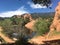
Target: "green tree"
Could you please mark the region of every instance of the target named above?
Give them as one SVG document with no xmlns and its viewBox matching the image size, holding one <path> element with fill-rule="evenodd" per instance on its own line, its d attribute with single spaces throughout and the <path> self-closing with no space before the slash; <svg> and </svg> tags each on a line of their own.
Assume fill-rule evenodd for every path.
<svg viewBox="0 0 60 45">
<path fill-rule="evenodd" d="M 49 30 L 50 22 L 49 21 L 45 19 L 39 18 L 35 24 L 34 26 L 34 30 L 35 30 L 37 35 L 42 35 L 46 34 Z"/>
<path fill-rule="evenodd" d="M 41 6 L 45 6 L 49 7 L 51 4 L 52 3 L 51 0 L 32 0 L 34 4 L 40 4 Z"/>
<path fill-rule="evenodd" d="M 25 20 L 23 17 L 17 18 L 14 17 L 10 18 L 13 23 L 12 25 L 14 25 L 15 32 L 20 35 L 18 36 L 20 37 L 24 35 L 25 36 L 29 35 L 28 31 L 29 33 L 29 29 L 26 28 L 25 25 L 26 24 L 30 21 L 29 18 L 25 18 Z"/>
<path fill-rule="evenodd" d="M 18 18 L 12 17 L 10 18 L 11 20 L 13 25 L 18 25 L 22 22 L 23 22 L 24 19 L 22 18 Z"/>
<path fill-rule="evenodd" d="M 0 22 L 0 26 L 4 27 L 3 28 L 3 32 L 7 34 L 7 35 L 12 34 L 14 30 L 13 29 L 12 21 L 10 19 L 6 19 Z"/>
</svg>

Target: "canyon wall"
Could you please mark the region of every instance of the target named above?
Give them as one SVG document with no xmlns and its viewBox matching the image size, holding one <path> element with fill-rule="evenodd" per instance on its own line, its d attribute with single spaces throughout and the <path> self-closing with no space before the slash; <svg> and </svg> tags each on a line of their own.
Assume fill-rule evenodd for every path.
<svg viewBox="0 0 60 45">
<path fill-rule="evenodd" d="M 55 15 L 52 23 L 50 27 L 50 31 L 57 30 L 55 31 L 60 31 L 60 1 L 55 9 Z"/>
</svg>

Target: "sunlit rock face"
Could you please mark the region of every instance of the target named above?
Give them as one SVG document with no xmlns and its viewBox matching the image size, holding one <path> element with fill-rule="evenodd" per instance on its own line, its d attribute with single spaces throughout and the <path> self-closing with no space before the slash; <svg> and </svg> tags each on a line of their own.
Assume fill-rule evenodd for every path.
<svg viewBox="0 0 60 45">
<path fill-rule="evenodd" d="M 25 18 L 29 19 L 30 23 L 29 21 L 25 26 L 27 28 L 31 30 L 32 30 L 35 22 L 32 18 L 33 17 L 29 14 L 25 14 L 24 16 L 24 20 Z"/>
<path fill-rule="evenodd" d="M 55 9 L 55 15 L 52 23 L 50 27 L 50 30 L 53 30 L 51 31 L 55 30 L 60 31 L 60 2 L 58 2 L 58 4 L 56 8 Z"/>
<path fill-rule="evenodd" d="M 25 25 L 25 27 L 31 30 L 33 30 L 33 29 L 35 22 L 34 20 L 30 22 Z"/>
</svg>

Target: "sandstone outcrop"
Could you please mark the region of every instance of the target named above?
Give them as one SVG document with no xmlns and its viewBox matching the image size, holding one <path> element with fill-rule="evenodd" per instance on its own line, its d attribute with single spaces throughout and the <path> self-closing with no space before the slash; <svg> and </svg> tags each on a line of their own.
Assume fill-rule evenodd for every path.
<svg viewBox="0 0 60 45">
<path fill-rule="evenodd" d="M 25 18 L 29 19 L 30 23 L 29 21 L 25 26 L 27 28 L 31 30 L 32 30 L 35 22 L 35 20 L 33 20 L 31 15 L 29 14 L 24 14 L 24 19 L 27 19 Z"/>
<path fill-rule="evenodd" d="M 35 21 L 36 20 L 32 20 L 32 21 L 26 24 L 25 27 L 31 30 L 33 30 L 34 25 Z"/>
<path fill-rule="evenodd" d="M 15 15 L 12 17 L 17 18 L 22 18 L 26 19 L 26 18 L 30 20 L 31 22 L 33 20 L 31 14 L 27 13 L 20 15 Z"/>
<path fill-rule="evenodd" d="M 33 20 L 31 16 L 31 15 L 26 13 L 27 14 L 23 14 L 25 15 L 23 16 L 25 20 L 26 18 L 29 19 L 31 22 Z"/>
<path fill-rule="evenodd" d="M 55 15 L 52 23 L 50 27 L 50 31 L 51 31 L 55 30 L 60 31 L 60 1 L 55 9 Z"/>
</svg>

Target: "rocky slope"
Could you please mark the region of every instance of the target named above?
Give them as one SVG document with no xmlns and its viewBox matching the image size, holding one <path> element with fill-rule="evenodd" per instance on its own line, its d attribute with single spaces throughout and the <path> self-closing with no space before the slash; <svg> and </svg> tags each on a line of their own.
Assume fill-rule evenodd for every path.
<svg viewBox="0 0 60 45">
<path fill-rule="evenodd" d="M 57 40 L 60 40 L 60 34 L 58 35 L 52 35 L 52 34 L 55 29 L 58 33 L 60 30 L 60 1 L 55 9 L 55 14 L 54 18 L 50 27 L 50 31 L 47 35 L 43 36 L 41 36 L 35 37 L 28 41 L 31 43 L 39 45 L 40 44 L 44 44 L 44 42 L 47 43 L 48 41 L 48 44 L 45 45 L 49 45 L 49 43 L 49 42 Z M 57 45 L 56 42 L 55 44 Z M 52 45 L 53 45 L 53 44 L 52 43 Z M 60 45 L 60 44 L 59 43 L 59 45 Z"/>
<path fill-rule="evenodd" d="M 3 31 L 2 27 L 0 27 L 0 36 L 2 38 L 7 42 L 5 43 L 14 43 L 16 41 L 14 41 L 7 36 L 4 35 L 1 31 Z"/>
</svg>

